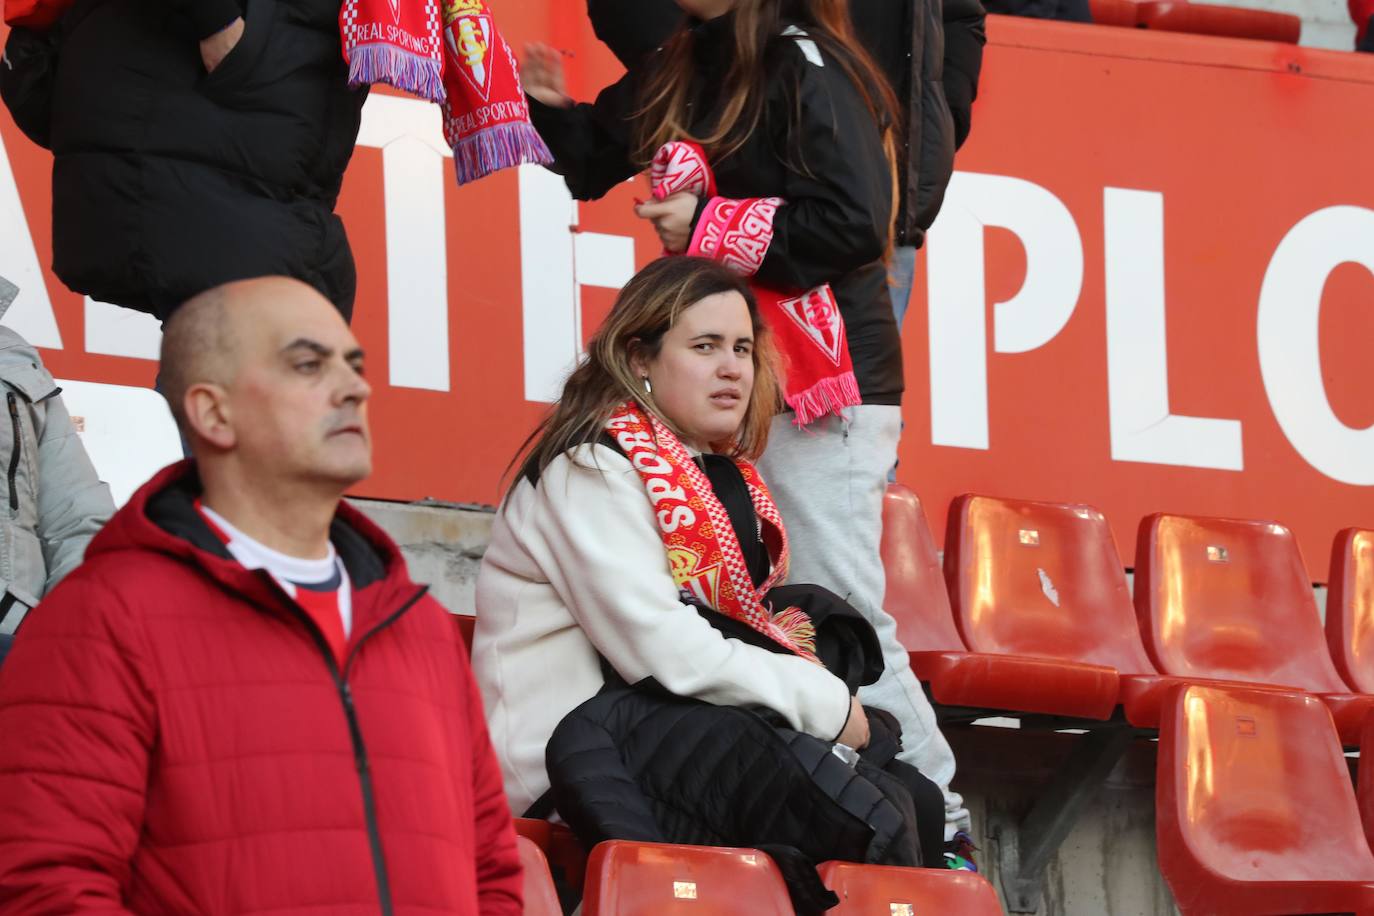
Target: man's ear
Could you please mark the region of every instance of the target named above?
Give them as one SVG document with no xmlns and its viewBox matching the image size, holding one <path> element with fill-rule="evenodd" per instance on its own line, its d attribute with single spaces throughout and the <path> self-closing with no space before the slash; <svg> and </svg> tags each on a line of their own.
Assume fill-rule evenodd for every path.
<svg viewBox="0 0 1374 916">
<path fill-rule="evenodd" d="M 236 443 L 236 433 L 232 420 L 232 412 L 227 391 L 222 386 L 212 383 L 204 382 L 192 385 L 186 391 L 183 402 L 183 409 L 190 432 L 214 447 L 226 451 L 233 448 Z"/>
</svg>

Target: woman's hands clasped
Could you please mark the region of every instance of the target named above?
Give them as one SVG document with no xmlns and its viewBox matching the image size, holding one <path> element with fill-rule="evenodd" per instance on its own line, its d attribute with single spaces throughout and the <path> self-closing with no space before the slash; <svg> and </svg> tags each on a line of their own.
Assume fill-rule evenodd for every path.
<svg viewBox="0 0 1374 916">
<path fill-rule="evenodd" d="M 679 254 L 685 252 L 690 244 L 696 212 L 699 200 L 697 195 L 684 191 L 673 194 L 661 201 L 650 201 L 637 204 L 635 208 L 636 215 L 650 221 L 668 253 Z"/>
</svg>

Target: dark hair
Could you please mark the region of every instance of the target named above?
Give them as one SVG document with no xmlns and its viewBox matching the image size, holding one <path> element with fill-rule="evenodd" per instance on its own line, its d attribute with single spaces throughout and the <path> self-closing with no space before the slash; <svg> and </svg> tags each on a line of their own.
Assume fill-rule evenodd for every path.
<svg viewBox="0 0 1374 916">
<path fill-rule="evenodd" d="M 733 291 L 747 303 L 755 341 L 753 351 L 756 380 L 742 426 L 732 441 L 712 444 L 730 456 L 756 459 L 766 446 L 771 420 L 781 407 L 781 385 L 771 338 L 746 280 L 717 262 L 695 257 L 674 256 L 657 259 L 636 274 L 622 289 L 612 309 L 587 346 L 589 350 L 564 385 L 560 400 L 520 448 L 515 460 L 522 460 L 518 477 L 537 477 L 557 456 L 577 446 L 597 441 L 613 410 L 628 399 L 637 401 L 671 428 L 675 425 L 659 410 L 652 395 L 644 391 L 630 364 L 635 354 L 651 358 L 659 354 L 664 336 L 687 308 L 710 296 Z"/>
<path fill-rule="evenodd" d="M 692 131 L 692 104 L 698 76 L 694 59 L 695 30 L 684 24 L 664 45 L 643 87 L 637 114 L 636 157 L 646 166 L 663 143 L 683 139 L 698 142 L 713 160 L 723 159 L 737 151 L 758 128 L 763 116 L 767 83 L 772 75 L 769 52 L 788 37 L 783 36 L 784 17 L 797 20 L 812 41 L 839 65 L 863 99 L 881 133 L 889 165 L 895 180 L 896 132 L 900 115 L 893 90 L 885 76 L 854 35 L 848 0 L 736 0 L 733 12 L 733 55 L 729 71 L 718 79 L 728 92 L 717 121 L 699 133 Z M 792 118 L 799 118 L 799 93 L 793 92 Z M 800 172 L 806 170 L 803 162 L 793 162 Z"/>
</svg>

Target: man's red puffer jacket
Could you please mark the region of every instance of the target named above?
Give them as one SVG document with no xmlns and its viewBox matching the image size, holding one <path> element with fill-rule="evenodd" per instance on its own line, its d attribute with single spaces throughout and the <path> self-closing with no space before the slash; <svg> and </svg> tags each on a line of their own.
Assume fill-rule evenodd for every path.
<svg viewBox="0 0 1374 916">
<path fill-rule="evenodd" d="M 75 0 L 4 0 L 4 21 L 11 26 L 22 26 L 43 31 L 52 26 L 72 4 Z"/>
<path fill-rule="evenodd" d="M 0 674 L 0 912 L 7 914 L 102 912 L 229 914 L 243 913 L 520 915 L 521 873 L 511 820 L 465 651 L 449 614 L 408 578 L 400 551 L 382 531 L 349 506 L 341 505 L 330 534 L 353 582 L 353 627 L 341 671 L 315 626 L 266 572 L 247 570 L 229 557 L 192 504 L 200 490 L 193 464 L 170 466 L 142 488 L 91 543 L 85 562 L 32 612 Z"/>
</svg>

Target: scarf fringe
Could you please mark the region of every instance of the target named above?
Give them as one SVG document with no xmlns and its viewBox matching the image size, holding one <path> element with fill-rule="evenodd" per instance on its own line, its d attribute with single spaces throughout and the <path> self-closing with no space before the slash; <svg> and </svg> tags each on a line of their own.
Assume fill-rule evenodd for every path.
<svg viewBox="0 0 1374 916">
<path fill-rule="evenodd" d="M 535 128 L 529 123 L 510 122 L 485 128 L 453 144 L 454 160 L 458 183 L 462 185 L 504 168 L 526 164 L 550 165 L 554 159 Z"/>
<path fill-rule="evenodd" d="M 832 412 L 838 414 L 846 407 L 859 406 L 862 402 L 855 374 L 851 371 L 832 377 L 822 378 L 809 388 L 786 397 L 786 403 L 795 411 L 794 426 L 803 427 Z"/>
<path fill-rule="evenodd" d="M 806 652 L 814 655 L 816 648 L 816 628 L 810 617 L 801 608 L 793 606 L 771 616 L 771 622 L 787 640 Z"/>
<path fill-rule="evenodd" d="M 443 82 L 442 65 L 433 59 L 406 51 L 391 44 L 373 43 L 353 47 L 348 55 L 349 72 L 347 85 L 354 87 L 367 84 L 384 83 L 406 92 L 442 105 L 447 101 L 447 95 Z"/>
</svg>

